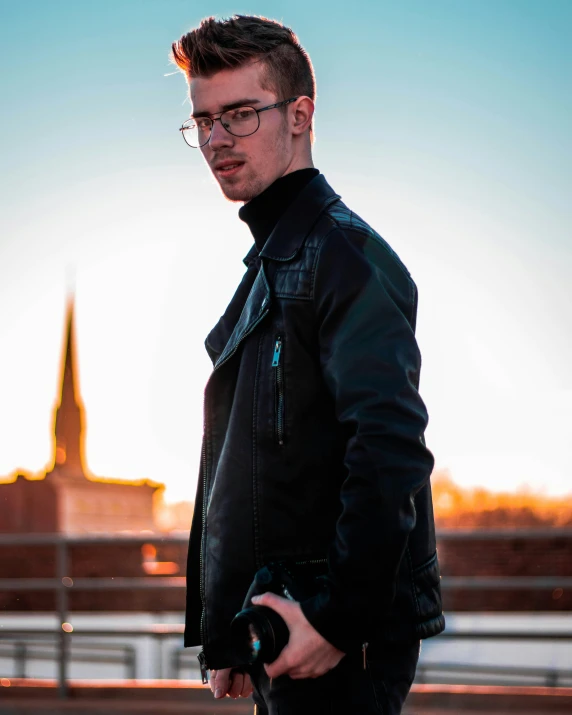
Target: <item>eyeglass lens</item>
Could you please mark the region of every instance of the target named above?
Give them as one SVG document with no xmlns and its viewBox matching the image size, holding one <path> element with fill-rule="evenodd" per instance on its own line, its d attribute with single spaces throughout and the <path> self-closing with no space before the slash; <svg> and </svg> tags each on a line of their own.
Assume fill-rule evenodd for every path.
<svg viewBox="0 0 572 715">
<path fill-rule="evenodd" d="M 258 113 L 252 107 L 241 107 L 229 110 L 221 114 L 220 120 L 225 129 L 230 133 L 236 136 L 247 136 L 257 131 L 259 124 Z M 185 122 L 182 129 L 183 136 L 188 145 L 195 148 L 205 145 L 209 140 L 214 120 L 208 117 L 199 117 L 195 119 L 190 119 Z"/>
</svg>

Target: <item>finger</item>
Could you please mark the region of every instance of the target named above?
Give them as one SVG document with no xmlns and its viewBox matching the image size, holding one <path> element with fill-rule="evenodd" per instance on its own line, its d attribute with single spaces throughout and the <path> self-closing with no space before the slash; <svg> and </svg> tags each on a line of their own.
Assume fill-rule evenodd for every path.
<svg viewBox="0 0 572 715">
<path fill-rule="evenodd" d="M 212 670 L 210 671 L 209 684 L 210 688 L 214 695 L 215 687 L 215 683 L 217 671 L 216 670 Z"/>
<path fill-rule="evenodd" d="M 264 666 L 266 673 L 269 678 L 276 678 L 288 672 L 285 664 L 278 659 L 278 660 L 270 664 L 264 664 Z"/>
<path fill-rule="evenodd" d="M 270 678 L 276 678 L 283 674 L 288 673 L 293 664 L 290 661 L 290 651 L 287 645 L 281 652 L 277 659 L 269 664 L 263 664 L 267 674 Z M 295 665 L 299 666 L 299 662 Z"/>
<path fill-rule="evenodd" d="M 304 679 L 308 677 L 306 673 L 302 671 L 290 671 L 289 673 L 288 671 L 288 675 L 292 680 Z"/>
<path fill-rule="evenodd" d="M 244 675 L 239 672 L 234 672 L 231 674 L 230 685 L 228 692 L 229 696 L 233 698 L 238 698 L 242 690 L 244 681 Z"/>
<path fill-rule="evenodd" d="M 310 678 L 318 678 L 331 672 L 342 659 L 337 657 L 331 658 L 325 661 L 323 659 L 318 660 L 314 657 L 308 657 L 297 653 L 295 657 L 289 656 L 290 668 L 288 672 L 289 677 L 293 679 Z"/>
<path fill-rule="evenodd" d="M 304 670 L 293 670 L 288 672 L 289 677 L 292 679 L 310 679 L 310 678 L 314 679 L 322 676 L 325 673 L 320 672 Z"/>
<path fill-rule="evenodd" d="M 241 693 L 241 697 L 247 697 L 253 692 L 253 688 L 250 676 L 248 673 L 244 673 L 244 679 L 243 688 Z"/>
<path fill-rule="evenodd" d="M 215 698 L 221 698 L 225 697 L 228 690 L 229 684 L 230 668 L 218 670 L 215 683 Z"/>
<path fill-rule="evenodd" d="M 274 610 L 282 616 L 287 623 L 291 613 L 294 602 L 271 592 L 267 592 L 263 594 L 255 596 L 251 599 L 253 604 L 268 607 Z"/>
</svg>

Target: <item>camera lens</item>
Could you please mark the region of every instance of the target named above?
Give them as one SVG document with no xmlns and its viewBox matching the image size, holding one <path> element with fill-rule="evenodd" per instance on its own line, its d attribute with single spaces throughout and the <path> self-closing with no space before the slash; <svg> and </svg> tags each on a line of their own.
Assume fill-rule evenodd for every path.
<svg viewBox="0 0 572 715">
<path fill-rule="evenodd" d="M 257 661 L 269 663 L 274 661 L 288 641 L 289 637 L 289 630 L 283 619 L 272 609 L 262 606 L 253 606 L 243 610 L 235 616 L 230 627 L 231 639 L 236 657 L 241 664 L 251 664 Z"/>
</svg>

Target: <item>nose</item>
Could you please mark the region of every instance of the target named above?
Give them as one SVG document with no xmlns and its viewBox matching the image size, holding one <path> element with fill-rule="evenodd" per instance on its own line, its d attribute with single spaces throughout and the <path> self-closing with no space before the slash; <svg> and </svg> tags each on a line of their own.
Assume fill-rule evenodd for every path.
<svg viewBox="0 0 572 715">
<path fill-rule="evenodd" d="M 233 137 L 222 125 L 221 119 L 215 119 L 212 126 L 211 135 L 208 144 L 215 151 L 221 148 L 235 145 Z"/>
</svg>

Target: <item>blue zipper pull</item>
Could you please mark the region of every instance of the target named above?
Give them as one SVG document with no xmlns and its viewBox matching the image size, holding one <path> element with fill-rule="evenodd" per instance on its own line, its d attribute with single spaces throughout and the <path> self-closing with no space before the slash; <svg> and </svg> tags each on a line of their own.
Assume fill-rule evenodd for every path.
<svg viewBox="0 0 572 715">
<path fill-rule="evenodd" d="M 281 355 L 282 342 L 280 338 L 279 337 L 276 341 L 275 346 L 272 364 L 272 367 L 276 367 L 279 365 L 280 353 Z"/>
</svg>

